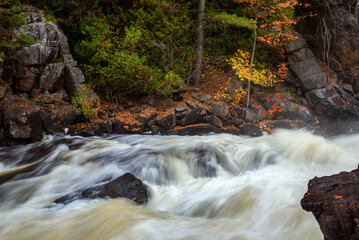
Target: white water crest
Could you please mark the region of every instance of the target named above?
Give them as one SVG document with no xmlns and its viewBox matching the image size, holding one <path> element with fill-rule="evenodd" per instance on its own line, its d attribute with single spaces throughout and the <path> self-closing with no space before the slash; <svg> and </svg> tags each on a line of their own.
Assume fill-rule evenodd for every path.
<svg viewBox="0 0 359 240">
<path fill-rule="evenodd" d="M 302 210 L 300 201 L 307 189 L 307 183 L 312 178 L 355 169 L 359 162 L 359 135 L 355 134 L 327 139 L 312 134 L 303 130 L 279 130 L 273 134 L 255 138 L 222 134 L 203 136 L 171 136 L 115 135 L 106 138 L 58 137 L 47 136 L 42 142 L 20 147 L 0 149 L 0 174 L 13 171 L 28 164 L 35 167 L 33 171 L 18 174 L 10 180 L 0 185 L 0 239 L 8 240 L 33 239 L 114 239 L 197 239 L 280 240 L 322 240 L 323 236 L 313 215 Z M 78 200 L 66 205 L 52 203 L 57 199 L 76 190 L 90 187 L 106 179 L 114 179 L 129 171 L 146 184 L 150 193 L 150 200 L 145 206 L 137 205 L 126 199 L 86 199 Z"/>
</svg>

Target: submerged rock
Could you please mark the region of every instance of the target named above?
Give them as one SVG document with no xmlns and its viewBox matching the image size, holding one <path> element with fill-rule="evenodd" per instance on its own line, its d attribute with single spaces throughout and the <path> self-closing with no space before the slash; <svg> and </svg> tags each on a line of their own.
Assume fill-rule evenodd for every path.
<svg viewBox="0 0 359 240">
<path fill-rule="evenodd" d="M 141 180 L 138 179 L 130 173 L 127 173 L 107 183 L 99 185 L 89 188 L 80 190 L 55 200 L 55 203 L 67 204 L 75 200 L 82 199 L 108 198 L 116 198 L 120 197 L 129 199 L 139 204 L 143 204 L 147 202 L 149 197 L 148 192 L 146 187 Z"/>
<path fill-rule="evenodd" d="M 308 190 L 301 202 L 301 204 L 304 210 L 312 212 L 319 224 L 325 240 L 336 240 L 340 239 L 353 240 L 359 239 L 359 203 L 358 199 L 359 189 L 359 168 L 351 172 L 342 172 L 335 175 L 318 178 L 316 177 L 309 181 L 308 186 Z"/>
</svg>

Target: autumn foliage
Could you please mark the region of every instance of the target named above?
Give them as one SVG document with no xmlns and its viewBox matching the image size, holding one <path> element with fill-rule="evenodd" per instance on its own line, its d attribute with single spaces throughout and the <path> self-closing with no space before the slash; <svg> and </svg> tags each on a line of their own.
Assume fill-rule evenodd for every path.
<svg viewBox="0 0 359 240">
<path fill-rule="evenodd" d="M 249 14 L 253 14 L 258 7 L 258 17 L 257 24 L 260 35 L 258 36 L 258 40 L 266 43 L 272 46 L 282 46 L 286 42 L 295 39 L 295 37 L 292 33 L 292 27 L 298 22 L 299 18 L 294 18 L 294 8 L 299 5 L 302 5 L 296 0 L 234 0 L 235 2 L 240 3 L 247 3 L 249 7 Z"/>
<path fill-rule="evenodd" d="M 249 104 L 250 86 L 251 83 L 261 86 L 265 88 L 272 87 L 275 82 L 280 81 L 284 81 L 286 78 L 286 73 L 288 69 L 286 63 L 282 63 L 277 66 L 278 70 L 276 74 L 272 73 L 269 69 L 261 69 L 256 67 L 253 61 L 254 56 L 256 52 L 256 44 L 257 40 L 266 43 L 269 48 L 283 49 L 283 46 L 296 38 L 292 31 L 293 25 L 295 25 L 299 19 L 294 17 L 294 8 L 299 5 L 302 5 L 296 0 L 235 0 L 233 1 L 242 4 L 247 4 L 247 11 L 248 17 L 253 23 L 254 28 L 253 32 L 254 36 L 254 41 L 251 54 L 242 50 L 238 50 L 234 57 L 228 61 L 234 71 L 240 80 L 248 83 L 247 89 L 240 87 L 236 90 L 233 98 L 232 96 L 233 103 L 238 104 L 247 96 L 247 108 Z M 221 97 L 220 93 L 217 97 Z M 222 97 L 225 97 L 224 93 Z M 275 113 L 276 109 L 273 110 Z"/>
<path fill-rule="evenodd" d="M 259 85 L 263 87 L 273 87 L 273 85 L 276 81 L 276 77 L 270 70 L 266 69 L 256 69 L 255 65 L 250 63 L 250 54 L 241 50 L 238 50 L 234 57 L 229 59 L 228 61 L 232 68 L 235 72 L 238 77 L 241 81 L 248 81 L 254 84 Z M 235 90 L 235 94 L 232 100 L 234 104 L 238 105 L 246 96 L 248 94 L 246 88 L 240 87 Z"/>
<path fill-rule="evenodd" d="M 232 67 L 232 68 L 236 73 L 239 79 L 245 81 L 249 81 L 257 85 L 260 85 L 264 87 L 273 87 L 273 83 L 277 82 L 276 81 L 276 77 L 270 70 L 266 69 L 256 69 L 254 64 L 252 64 L 252 69 L 250 72 L 250 54 L 241 50 L 237 50 L 239 51 L 235 54 L 235 57 L 229 59 L 229 62 Z"/>
</svg>

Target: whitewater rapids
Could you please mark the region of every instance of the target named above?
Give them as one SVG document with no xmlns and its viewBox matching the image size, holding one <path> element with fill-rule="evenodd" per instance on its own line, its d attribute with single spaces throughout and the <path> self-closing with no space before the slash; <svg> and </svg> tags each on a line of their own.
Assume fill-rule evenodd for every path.
<svg viewBox="0 0 359 240">
<path fill-rule="evenodd" d="M 223 240 L 227 239 L 250 240 L 322 240 L 323 236 L 313 215 L 302 210 L 300 201 L 307 189 L 307 182 L 312 178 L 355 169 L 359 162 L 359 134 L 326 138 L 316 136 L 303 130 L 279 130 L 273 134 L 255 138 L 222 134 L 203 136 L 168 136 L 114 135 L 104 138 L 88 138 L 64 136 L 60 137 L 46 136 L 42 142 L 19 147 L 0 149 L 0 177 L 19 168 L 32 167 L 32 171 L 20 174 L 0 186 L 0 240 L 47 240 L 54 239 L 58 240 L 149 239 L 157 240 L 166 239 L 204 239 Z M 141 206 L 124 199 L 112 199 L 78 200 L 66 205 L 52 203 L 58 198 L 82 188 L 90 187 L 106 179 L 114 179 L 129 171 L 146 184 L 150 193 L 150 199 L 147 205 Z"/>
</svg>

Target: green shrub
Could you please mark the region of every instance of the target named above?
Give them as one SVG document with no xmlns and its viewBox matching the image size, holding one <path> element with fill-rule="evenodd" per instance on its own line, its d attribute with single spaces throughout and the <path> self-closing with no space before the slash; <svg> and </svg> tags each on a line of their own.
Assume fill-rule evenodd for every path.
<svg viewBox="0 0 359 240">
<path fill-rule="evenodd" d="M 74 106 L 78 108 L 77 110 L 77 114 L 85 116 L 92 113 L 93 111 L 93 109 L 90 103 L 89 104 L 90 97 L 89 99 L 88 92 L 92 90 L 86 86 L 83 87 L 83 88 L 76 92 L 71 101 Z"/>
<path fill-rule="evenodd" d="M 170 96 L 173 90 L 183 86 L 184 79 L 189 76 L 189 72 L 193 59 L 193 41 L 190 41 L 187 31 L 190 31 L 191 20 L 187 17 L 185 12 L 175 16 L 165 14 L 163 9 L 155 8 L 151 3 L 159 1 L 147 2 L 143 1 L 141 8 L 133 8 L 125 15 L 119 7 L 116 12 L 104 14 L 100 13 L 82 26 L 82 33 L 86 38 L 77 43 L 74 49 L 76 54 L 86 63 L 82 65 L 89 84 L 93 87 L 102 91 L 108 99 L 129 93 L 140 94 L 160 94 Z M 123 18 L 127 18 L 127 25 L 123 26 Z M 170 6 L 163 3 L 163 6 Z"/>
</svg>

